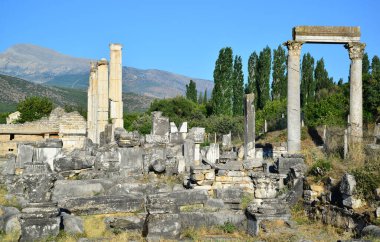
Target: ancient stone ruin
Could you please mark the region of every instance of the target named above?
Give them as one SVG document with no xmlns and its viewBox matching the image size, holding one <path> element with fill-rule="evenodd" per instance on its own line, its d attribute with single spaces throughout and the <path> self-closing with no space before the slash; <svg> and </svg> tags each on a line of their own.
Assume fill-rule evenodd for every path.
<svg viewBox="0 0 380 242">
<path fill-rule="evenodd" d="M 21 234 L 20 241 L 28 241 L 57 236 L 61 230 L 74 234 L 84 234 L 82 215 L 109 214 L 103 222 L 108 229 L 137 232 L 150 241 L 162 239 L 179 239 L 181 233 L 188 228 L 198 228 L 224 224 L 228 222 L 254 236 L 259 233 L 262 220 L 282 220 L 289 223 L 291 218 L 289 209 L 303 196 L 309 205 L 308 215 L 332 220 L 334 216 L 340 218 L 341 225 L 353 229 L 366 225 L 363 219 L 347 213 L 347 209 L 352 209 L 360 203 L 355 194 L 355 180 L 348 174 L 342 178 L 339 191 L 340 197 L 338 203 L 329 192 L 304 184 L 304 175 L 307 169 L 303 156 L 299 154 L 300 146 L 299 59 L 302 42 L 349 42 L 347 47 L 358 55 L 352 56 L 351 85 L 361 85 L 361 72 L 359 66 L 364 45 L 359 43 L 357 28 L 343 28 L 339 29 L 298 27 L 294 31 L 294 40 L 286 43 L 289 49 L 288 66 L 288 91 L 289 95 L 288 106 L 288 139 L 287 150 L 283 147 L 274 147 L 268 159 L 264 159 L 263 149 L 255 147 L 255 121 L 254 94 L 246 94 L 244 101 L 244 146 L 233 147 L 230 134 L 224 135 L 221 143 L 205 144 L 205 127 L 189 127 L 186 122 L 178 126 L 160 112 L 152 112 L 152 129 L 150 134 L 142 135 L 136 131 L 128 132 L 123 127 L 121 56 L 121 44 L 110 44 L 111 53 L 110 66 L 105 58 L 91 65 L 88 94 L 88 120 L 77 122 L 77 113 L 65 114 L 56 109 L 45 124 L 43 120 L 38 123 L 45 128 L 44 138 L 17 144 L 17 156 L 9 156 L 0 179 L 6 184 L 10 199 L 16 200 L 22 209 L 2 207 L 3 215 L 2 229 L 6 231 L 19 230 Z M 358 137 L 361 131 L 361 108 L 355 106 L 351 113 L 352 131 Z M 328 211 L 314 205 L 317 200 L 330 206 Z M 353 94 L 356 101 L 362 94 Z M 87 139 L 82 136 L 87 127 Z M 54 132 L 50 132 L 49 125 L 54 126 Z"/>
</svg>

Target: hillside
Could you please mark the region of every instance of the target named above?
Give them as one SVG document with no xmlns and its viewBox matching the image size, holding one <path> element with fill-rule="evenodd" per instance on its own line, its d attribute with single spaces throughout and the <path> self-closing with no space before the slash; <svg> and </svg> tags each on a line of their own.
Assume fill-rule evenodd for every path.
<svg viewBox="0 0 380 242">
<path fill-rule="evenodd" d="M 87 107 L 87 93 L 84 89 L 79 89 L 56 87 L 42 85 L 29 82 L 22 79 L 0 74 L 0 112 L 5 112 L 14 111 L 18 102 L 28 96 L 44 96 L 50 98 L 57 105 L 63 106 L 67 105 Z M 153 98 L 147 96 L 143 96 L 133 93 L 123 93 L 124 107 L 125 111 L 142 111 L 148 108 Z"/>
<path fill-rule="evenodd" d="M 91 59 L 77 58 L 62 54 L 50 49 L 29 44 L 17 44 L 0 53 L 0 73 L 21 78 L 25 80 L 46 85 L 55 86 L 85 89 L 88 85 L 88 80 L 90 63 Z M 197 90 L 203 92 L 206 88 L 210 94 L 213 87 L 212 81 L 189 77 L 165 71 L 152 69 L 145 70 L 123 66 L 123 92 L 132 92 L 153 97 L 162 98 L 174 97 L 185 93 L 185 86 L 188 84 L 190 79 L 194 80 L 197 84 Z"/>
</svg>

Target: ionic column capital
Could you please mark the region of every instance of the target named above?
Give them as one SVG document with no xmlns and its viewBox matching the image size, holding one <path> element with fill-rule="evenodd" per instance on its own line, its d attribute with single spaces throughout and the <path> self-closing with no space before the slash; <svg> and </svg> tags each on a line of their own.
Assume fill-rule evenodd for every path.
<svg viewBox="0 0 380 242">
<path fill-rule="evenodd" d="M 301 51 L 301 49 L 303 42 L 299 41 L 296 41 L 290 40 L 283 43 L 283 45 L 287 47 L 288 51 L 288 55 L 294 56 L 298 56 L 299 58 Z"/>
<path fill-rule="evenodd" d="M 357 59 L 361 59 L 363 58 L 364 50 L 366 46 L 366 44 L 364 43 L 355 42 L 351 42 L 346 44 L 345 43 L 345 48 L 348 49 L 349 54 L 349 58 L 352 60 Z"/>
</svg>

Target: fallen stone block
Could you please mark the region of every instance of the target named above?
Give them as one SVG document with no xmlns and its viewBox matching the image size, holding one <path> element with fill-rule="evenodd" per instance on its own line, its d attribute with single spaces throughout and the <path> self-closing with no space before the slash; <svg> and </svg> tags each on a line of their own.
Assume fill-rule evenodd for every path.
<svg viewBox="0 0 380 242">
<path fill-rule="evenodd" d="M 66 233 L 73 234 L 83 234 L 84 232 L 83 219 L 77 216 L 72 215 L 62 212 L 61 215 L 63 228 Z"/>
<path fill-rule="evenodd" d="M 98 182 L 95 180 L 59 180 L 55 182 L 53 191 L 52 195 L 52 199 L 53 201 L 57 201 L 68 198 L 83 197 L 90 197 L 104 193 L 105 189 L 103 188 L 102 184 Z"/>
<path fill-rule="evenodd" d="M 80 215 L 101 214 L 119 212 L 139 212 L 144 210 L 145 201 L 144 197 L 134 195 L 130 195 L 112 196 L 105 196 L 107 195 L 85 198 L 76 198 L 63 200 L 58 202 L 58 206 L 63 209 L 66 209 L 73 213 Z"/>
<path fill-rule="evenodd" d="M 150 214 L 148 217 L 147 229 L 148 231 L 147 237 L 148 241 L 151 240 L 159 240 L 160 238 L 171 239 L 178 239 L 181 231 L 181 224 L 179 220 L 179 215 L 177 214 Z"/>
<path fill-rule="evenodd" d="M 105 218 L 105 221 L 107 228 L 112 229 L 123 231 L 135 231 L 141 233 L 142 233 L 146 219 L 147 215 L 146 213 L 140 213 L 142 214 L 137 214 L 129 216 L 115 217 L 109 217 Z"/>
</svg>

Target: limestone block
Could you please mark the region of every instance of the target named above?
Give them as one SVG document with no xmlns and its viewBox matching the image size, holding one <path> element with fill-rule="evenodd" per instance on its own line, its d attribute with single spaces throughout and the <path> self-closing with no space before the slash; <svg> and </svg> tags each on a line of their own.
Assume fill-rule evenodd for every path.
<svg viewBox="0 0 380 242">
<path fill-rule="evenodd" d="M 216 189 L 216 198 L 221 199 L 226 203 L 240 203 L 244 193 L 241 188 L 230 188 L 226 189 Z M 230 187 L 230 185 L 222 185 L 225 187 Z"/>
<path fill-rule="evenodd" d="M 60 154 L 62 150 L 62 148 L 34 148 L 33 158 L 33 162 L 38 163 L 45 163 L 49 164 L 51 170 L 54 170 L 54 159 L 56 159 Z"/>
<path fill-rule="evenodd" d="M 356 181 L 354 176 L 347 173 L 345 173 L 342 178 L 340 186 L 340 191 L 342 194 L 349 195 L 353 195 L 356 191 Z"/>
<path fill-rule="evenodd" d="M 175 123 L 174 122 L 170 122 L 170 133 L 177 133 L 178 131 L 178 129 Z"/>
<path fill-rule="evenodd" d="M 196 186 L 195 185 L 194 190 L 211 190 L 212 188 L 212 186 L 210 185 L 204 185 L 200 186 Z"/>
<path fill-rule="evenodd" d="M 231 133 L 227 134 L 222 136 L 222 144 L 223 150 L 230 150 L 232 147 L 231 137 Z"/>
<path fill-rule="evenodd" d="M 129 216 L 109 217 L 105 218 L 105 221 L 107 228 L 112 229 L 126 231 L 134 231 L 140 233 L 143 231 L 146 218 L 147 214 L 145 213 L 140 213 L 138 214 L 134 214 Z"/>
<path fill-rule="evenodd" d="M 23 168 L 25 163 L 29 163 L 32 162 L 33 156 L 33 146 L 29 145 L 19 144 L 17 148 L 17 152 L 16 167 L 19 168 Z"/>
<path fill-rule="evenodd" d="M 169 136 L 167 135 L 158 135 L 152 134 L 149 134 L 145 135 L 145 142 L 149 144 L 155 143 L 160 144 L 165 144 L 169 143 Z"/>
<path fill-rule="evenodd" d="M 199 144 L 204 142 L 205 128 L 198 127 L 194 127 L 190 129 L 188 133 L 188 138 L 193 140 L 194 142 Z"/>
<path fill-rule="evenodd" d="M 202 173 L 198 173 L 196 174 L 191 174 L 191 177 L 190 178 L 195 181 L 200 181 L 205 179 L 205 177 Z"/>
<path fill-rule="evenodd" d="M 242 177 L 248 175 L 243 171 L 228 171 L 227 174 L 227 176 L 236 177 Z"/>
<path fill-rule="evenodd" d="M 144 197 L 128 194 L 130 195 L 117 195 L 109 196 L 105 195 L 85 198 L 72 198 L 58 201 L 58 206 L 61 208 L 68 209 L 69 211 L 78 215 L 101 214 L 107 213 L 126 212 L 136 212 L 140 211 L 144 209 L 145 203 Z"/>
<path fill-rule="evenodd" d="M 199 229 L 204 227 L 208 228 L 209 227 L 223 225 L 226 221 L 231 223 L 238 228 L 244 230 L 246 227 L 246 217 L 243 211 L 234 211 L 221 209 L 216 212 L 184 212 L 179 214 L 180 217 L 179 220 L 181 223 L 183 229 L 188 228 L 192 228 Z"/>
<path fill-rule="evenodd" d="M 52 199 L 53 201 L 57 201 L 68 198 L 83 197 L 90 197 L 104 193 L 105 190 L 100 182 L 97 182 L 97 180 L 59 180 L 55 182 L 55 183 L 52 195 Z"/>
<path fill-rule="evenodd" d="M 362 207 L 364 205 L 361 199 L 358 198 L 354 196 L 346 195 L 344 195 L 342 196 L 343 200 L 343 206 L 354 209 Z"/>
<path fill-rule="evenodd" d="M 380 218 L 380 207 L 377 207 L 375 212 L 376 218 Z"/>
<path fill-rule="evenodd" d="M 181 224 L 179 221 L 179 215 L 177 214 L 150 214 L 149 217 L 147 226 L 148 228 L 148 233 L 147 238 L 149 241 L 153 241 L 157 240 L 157 242 L 160 238 L 171 239 L 178 239 L 181 231 Z"/>
<path fill-rule="evenodd" d="M 215 181 L 220 182 L 231 182 L 233 181 L 233 177 L 225 176 L 216 176 L 215 179 Z"/>
<path fill-rule="evenodd" d="M 261 160 L 263 159 L 263 148 L 256 148 L 255 154 L 255 158 Z"/>
<path fill-rule="evenodd" d="M 211 163 L 216 163 L 217 160 L 219 160 L 220 152 L 219 148 L 219 144 L 213 143 L 212 143 L 207 150 L 207 151 L 205 156 L 207 161 Z"/>
<path fill-rule="evenodd" d="M 163 136 L 167 136 L 169 135 L 170 127 L 169 122 L 169 118 L 165 117 L 162 116 L 162 112 L 155 111 L 157 112 L 152 112 L 152 119 L 153 117 L 152 126 L 152 134 L 155 135 Z"/>
<path fill-rule="evenodd" d="M 71 215 L 64 212 L 61 213 L 63 227 L 65 232 L 69 234 L 83 234 L 84 232 L 84 230 L 83 219 L 77 216 Z"/>
<path fill-rule="evenodd" d="M 187 133 L 188 131 L 188 123 L 187 122 L 183 122 L 180 127 L 179 132 L 183 133 Z"/>
<path fill-rule="evenodd" d="M 143 149 L 140 147 L 131 147 L 129 148 L 119 148 L 118 151 L 120 154 L 120 168 L 129 170 L 139 172 L 141 173 L 143 169 Z"/>
</svg>

